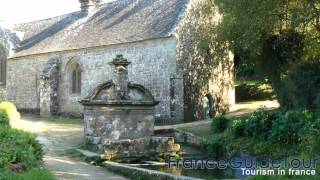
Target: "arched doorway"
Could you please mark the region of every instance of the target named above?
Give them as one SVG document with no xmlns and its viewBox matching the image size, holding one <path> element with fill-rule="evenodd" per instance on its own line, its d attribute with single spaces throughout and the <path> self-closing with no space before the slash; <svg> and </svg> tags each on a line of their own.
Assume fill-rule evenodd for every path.
<svg viewBox="0 0 320 180">
<path fill-rule="evenodd" d="M 211 95 L 209 94 L 207 95 L 202 98 L 203 114 L 204 119 L 208 119 L 213 118 L 214 114 L 213 103 L 213 99 Z"/>
</svg>

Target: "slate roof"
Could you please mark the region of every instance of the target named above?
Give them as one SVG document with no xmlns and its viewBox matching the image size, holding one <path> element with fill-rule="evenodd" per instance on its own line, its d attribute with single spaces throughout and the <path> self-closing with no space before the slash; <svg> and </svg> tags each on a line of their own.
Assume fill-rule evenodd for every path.
<svg viewBox="0 0 320 180">
<path fill-rule="evenodd" d="M 185 10 L 189 0 L 119 0 L 100 5 L 96 13 L 86 18 L 80 11 L 48 19 L 32 22 L 15 25 L 13 29 L 20 32 L 24 32 L 24 38 L 14 56 L 15 57 L 44 53 L 84 48 L 108 45 L 124 43 L 171 36 L 174 32 L 181 16 Z"/>
</svg>

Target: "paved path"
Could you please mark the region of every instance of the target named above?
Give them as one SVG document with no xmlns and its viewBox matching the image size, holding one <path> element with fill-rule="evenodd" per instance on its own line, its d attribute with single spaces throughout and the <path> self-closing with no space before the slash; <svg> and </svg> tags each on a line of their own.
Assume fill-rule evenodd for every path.
<svg viewBox="0 0 320 180">
<path fill-rule="evenodd" d="M 83 128 L 80 120 L 73 120 L 70 123 L 67 119 L 62 119 L 54 121 L 50 121 L 50 120 L 31 117 L 22 117 L 22 120 L 13 123 L 14 127 L 38 134 L 38 139 L 44 146 L 44 150 L 46 153 L 44 157 L 44 161 L 46 166 L 50 171 L 54 173 L 59 180 L 125 180 L 126 178 L 107 171 L 105 168 L 95 166 L 81 161 L 75 158 L 71 158 L 64 155 L 66 150 L 78 147 L 83 141 Z"/>
</svg>

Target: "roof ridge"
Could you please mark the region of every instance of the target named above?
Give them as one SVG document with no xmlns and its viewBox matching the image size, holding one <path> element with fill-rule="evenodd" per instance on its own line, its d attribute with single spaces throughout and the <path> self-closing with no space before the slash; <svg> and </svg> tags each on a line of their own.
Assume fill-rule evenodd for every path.
<svg viewBox="0 0 320 180">
<path fill-rule="evenodd" d="M 12 25 L 13 27 L 27 24 L 38 22 L 47 21 L 57 18 L 63 17 L 74 14 L 79 13 L 81 12 L 80 8 L 78 11 L 75 11 L 68 13 L 60 15 L 58 15 L 42 19 L 34 20 L 20 23 L 16 23 L 15 25 L 15 23 Z M 102 6 L 106 6 L 105 5 L 114 3 L 118 1 L 129 1 L 127 0 L 114 0 L 116 1 L 105 2 L 107 3 L 102 3 L 98 5 L 98 8 L 101 8 Z"/>
<path fill-rule="evenodd" d="M 59 15 L 47 18 L 37 20 L 25 22 L 14 24 L 12 25 L 15 26 L 19 26 L 28 24 L 33 23 L 46 21 L 50 21 L 50 20 L 58 18 L 63 17 L 74 14 L 81 12 L 79 11 L 74 11 L 76 12 L 66 13 L 68 14 Z"/>
</svg>

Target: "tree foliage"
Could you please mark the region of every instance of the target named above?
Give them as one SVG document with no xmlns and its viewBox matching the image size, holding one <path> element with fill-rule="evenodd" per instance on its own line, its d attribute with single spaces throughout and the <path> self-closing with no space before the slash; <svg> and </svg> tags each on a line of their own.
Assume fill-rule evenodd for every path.
<svg viewBox="0 0 320 180">
<path fill-rule="evenodd" d="M 247 52 L 246 57 L 256 64 L 261 75 L 269 79 L 278 96 L 281 104 L 285 106 L 285 101 L 291 100 L 287 92 L 291 90 L 286 86 L 286 81 L 291 80 L 287 75 L 292 71 L 295 64 L 304 61 L 320 61 L 320 0 L 226 0 L 207 0 L 207 5 L 212 7 L 217 6 L 223 18 L 215 29 L 217 36 L 216 40 L 222 43 L 228 43 L 235 52 Z M 208 16 L 210 16 L 211 11 L 207 11 Z"/>
<path fill-rule="evenodd" d="M 232 44 L 234 48 L 250 49 L 254 56 L 261 53 L 263 47 L 263 43 L 271 37 L 269 36 L 281 35 L 289 31 L 293 31 L 299 33 L 304 37 L 303 39 L 305 55 L 309 56 L 318 57 L 320 52 L 314 50 L 319 50 L 320 44 L 320 0 L 239 0 L 236 1 L 232 0 L 213 0 L 212 3 L 217 5 L 223 17 L 223 20 L 219 27 L 222 38 Z"/>
</svg>

